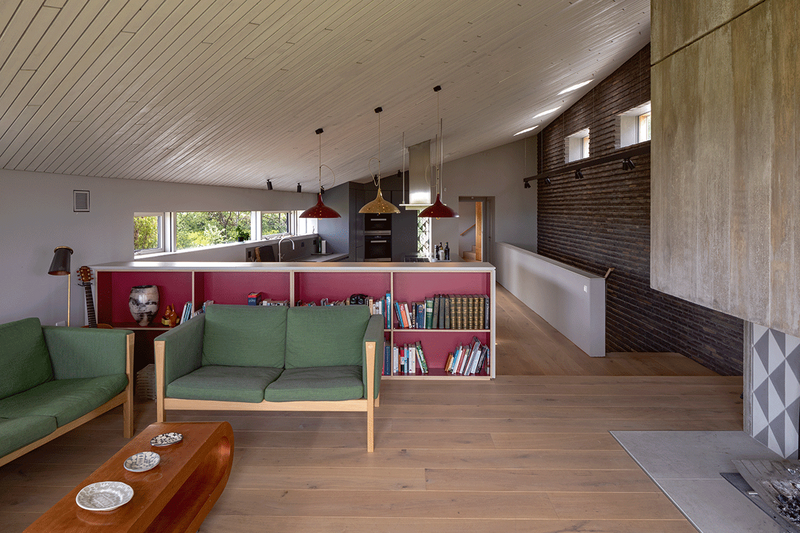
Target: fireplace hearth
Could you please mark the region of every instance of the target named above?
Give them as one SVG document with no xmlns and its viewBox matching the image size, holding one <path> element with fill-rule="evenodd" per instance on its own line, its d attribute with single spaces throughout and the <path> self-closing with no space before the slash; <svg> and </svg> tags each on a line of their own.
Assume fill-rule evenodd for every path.
<svg viewBox="0 0 800 533">
<path fill-rule="evenodd" d="M 740 475 L 723 473 L 723 476 L 788 532 L 800 532 L 800 461 L 792 460 L 777 461 L 765 460 L 732 460 Z"/>
</svg>

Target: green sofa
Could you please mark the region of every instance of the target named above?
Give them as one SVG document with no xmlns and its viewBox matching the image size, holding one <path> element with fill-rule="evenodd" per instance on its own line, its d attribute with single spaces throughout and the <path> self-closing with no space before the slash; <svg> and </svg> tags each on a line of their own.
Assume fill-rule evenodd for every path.
<svg viewBox="0 0 800 533">
<path fill-rule="evenodd" d="M 367 450 L 373 451 L 373 409 L 378 404 L 384 337 L 382 315 L 371 316 L 367 306 L 298 307 L 222 305 L 210 304 L 204 313 L 155 338 L 157 413 L 159 423 L 166 420 L 166 410 L 329 411 L 358 411 L 367 413 Z"/>
<path fill-rule="evenodd" d="M 124 405 L 123 433 L 126 439 L 133 436 L 133 390 L 132 383 L 134 334 L 129 330 L 73 328 L 41 326 L 39 318 L 28 318 L 0 325 L 0 366 L 3 370 L 3 377 L 0 381 L 0 466 L 9 462 L 119 405 Z"/>
</svg>

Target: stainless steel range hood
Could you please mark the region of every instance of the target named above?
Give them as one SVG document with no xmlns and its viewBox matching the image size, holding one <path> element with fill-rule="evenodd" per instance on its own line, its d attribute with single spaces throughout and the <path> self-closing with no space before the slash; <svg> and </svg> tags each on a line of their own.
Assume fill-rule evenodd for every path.
<svg viewBox="0 0 800 533">
<path fill-rule="evenodd" d="M 422 210 L 428 207 L 432 204 L 432 192 L 434 184 L 432 178 L 430 139 L 423 142 L 409 147 L 409 204 L 399 204 L 407 210 Z"/>
</svg>

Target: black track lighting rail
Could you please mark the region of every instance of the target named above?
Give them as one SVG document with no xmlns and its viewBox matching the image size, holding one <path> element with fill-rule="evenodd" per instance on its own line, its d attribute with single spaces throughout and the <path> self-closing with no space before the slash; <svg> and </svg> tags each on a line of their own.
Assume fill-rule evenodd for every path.
<svg viewBox="0 0 800 533">
<path fill-rule="evenodd" d="M 544 180 L 547 182 L 553 177 L 571 173 L 575 173 L 576 177 L 580 171 L 596 166 L 613 162 L 623 162 L 625 171 L 635 167 L 630 158 L 650 153 L 650 140 L 633 148 L 616 150 L 613 154 L 592 158 L 583 159 L 579 161 L 573 162 L 549 171 L 529 177 L 523 179 L 525 188 L 529 188 L 527 183 L 531 181 Z"/>
</svg>

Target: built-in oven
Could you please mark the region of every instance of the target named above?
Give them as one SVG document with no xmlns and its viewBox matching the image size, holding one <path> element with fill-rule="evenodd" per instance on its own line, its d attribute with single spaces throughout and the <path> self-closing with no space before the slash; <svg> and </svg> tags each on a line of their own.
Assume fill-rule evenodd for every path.
<svg viewBox="0 0 800 533">
<path fill-rule="evenodd" d="M 365 214 L 364 227 L 364 231 L 367 232 L 387 231 L 391 232 L 391 214 Z"/>
<path fill-rule="evenodd" d="M 391 232 L 387 231 L 374 230 L 369 233 L 365 232 L 364 261 L 392 261 Z"/>
</svg>

